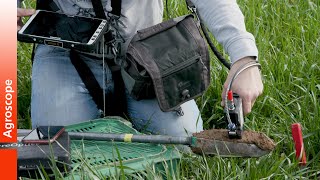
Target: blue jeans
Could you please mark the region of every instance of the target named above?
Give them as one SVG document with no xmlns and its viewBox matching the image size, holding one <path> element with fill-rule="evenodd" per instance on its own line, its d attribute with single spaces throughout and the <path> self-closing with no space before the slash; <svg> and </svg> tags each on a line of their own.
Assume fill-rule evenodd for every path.
<svg viewBox="0 0 320 180">
<path fill-rule="evenodd" d="M 68 125 L 98 118 L 101 116 L 101 112 L 96 105 L 71 62 L 69 56 L 69 51 L 65 49 L 41 45 L 38 45 L 34 59 L 32 74 L 32 89 L 31 110 L 32 126 L 35 127 L 39 125 Z M 145 130 L 157 134 L 163 134 L 181 136 L 185 136 L 203 130 L 203 125 L 198 108 L 194 100 L 189 101 L 181 105 L 184 115 L 180 116 L 175 112 L 162 112 L 159 107 L 157 99 L 136 101 L 127 94 L 128 110 L 128 114 L 135 128 L 139 130 Z M 111 72 L 105 62 L 105 79 L 103 84 L 103 67 L 101 59 L 95 59 L 83 56 L 85 63 L 90 67 L 101 87 L 105 84 L 104 89 L 113 89 L 113 82 Z"/>
</svg>

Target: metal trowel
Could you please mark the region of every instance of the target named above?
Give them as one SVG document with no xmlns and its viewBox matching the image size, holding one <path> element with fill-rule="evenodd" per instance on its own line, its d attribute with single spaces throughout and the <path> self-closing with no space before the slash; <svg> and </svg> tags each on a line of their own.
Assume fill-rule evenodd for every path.
<svg viewBox="0 0 320 180">
<path fill-rule="evenodd" d="M 267 154 L 275 148 L 275 144 L 272 140 L 262 133 L 251 131 L 243 131 L 243 124 L 244 124 L 242 108 L 242 101 L 240 97 L 235 94 L 228 94 L 228 101 L 225 112 L 228 125 L 227 129 L 216 129 L 206 130 L 198 133 L 194 133 L 191 137 L 181 137 L 161 135 L 147 135 L 125 134 L 86 133 L 87 132 L 69 132 L 70 139 L 101 140 L 128 142 L 151 143 L 164 144 L 181 144 L 190 146 L 193 152 L 198 154 L 213 155 L 217 155 L 227 157 L 259 157 Z"/>
<path fill-rule="evenodd" d="M 79 140 L 111 141 L 124 142 L 152 143 L 161 144 L 181 144 L 190 146 L 192 151 L 198 154 L 213 155 L 217 155 L 227 157 L 259 157 L 264 155 L 270 152 L 275 146 L 272 140 L 267 137 L 261 133 L 250 132 L 257 135 L 255 139 L 250 139 L 247 143 L 245 139 L 229 139 L 227 130 L 223 129 L 214 129 L 212 130 L 206 130 L 188 137 L 182 137 L 162 135 L 148 135 L 126 134 L 92 133 L 94 132 L 68 132 L 70 139 Z M 221 139 L 217 139 L 213 136 L 209 137 L 205 137 L 205 134 L 212 134 L 210 133 L 218 134 Z M 257 140 L 265 142 L 263 144 L 259 143 L 255 144 L 254 140 Z M 248 131 L 244 131 L 245 134 Z"/>
</svg>

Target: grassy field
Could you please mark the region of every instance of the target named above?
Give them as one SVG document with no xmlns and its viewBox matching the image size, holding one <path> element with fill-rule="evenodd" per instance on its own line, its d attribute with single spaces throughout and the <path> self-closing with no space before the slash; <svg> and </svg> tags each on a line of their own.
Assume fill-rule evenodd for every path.
<svg viewBox="0 0 320 180">
<path fill-rule="evenodd" d="M 318 179 L 320 172 L 320 73 L 320 65 L 319 61 L 320 55 L 320 1 L 314 0 L 297 1 L 293 0 L 271 0 L 267 1 L 261 0 L 239 0 L 238 2 L 246 18 L 247 29 L 255 35 L 259 53 L 259 59 L 261 64 L 264 84 L 264 93 L 257 101 L 251 114 L 246 117 L 245 128 L 257 131 L 262 131 L 277 142 L 277 147 L 272 153 L 260 158 L 224 158 L 216 156 L 212 157 L 193 157 L 185 156 L 180 163 L 178 175 L 168 175 L 168 179 L 293 179 Z M 223 127 L 222 112 L 220 105 L 220 95 L 227 72 L 212 55 L 212 82 L 211 86 L 204 96 L 198 99 L 198 104 L 201 109 L 206 128 Z M 30 59 L 31 49 L 29 45 L 19 43 L 18 48 L 18 108 L 19 128 L 30 128 L 30 119 L 31 63 Z M 306 167 L 299 167 L 295 158 L 294 146 L 291 135 L 291 123 L 301 123 L 303 128 L 304 140 L 308 163 Z M 170 15 L 166 14 L 165 18 L 178 16 L 187 13 L 182 0 L 169 0 L 168 4 Z M 158 176 L 150 170 L 147 175 L 148 179 L 154 179 Z M 30 1 L 26 1 L 25 6 L 31 7 Z"/>
</svg>

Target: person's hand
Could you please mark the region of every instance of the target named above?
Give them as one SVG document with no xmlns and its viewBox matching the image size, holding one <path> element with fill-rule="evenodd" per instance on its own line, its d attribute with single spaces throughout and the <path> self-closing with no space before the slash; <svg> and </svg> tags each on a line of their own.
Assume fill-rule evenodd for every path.
<svg viewBox="0 0 320 180">
<path fill-rule="evenodd" d="M 254 66 L 247 69 L 240 73 L 233 82 L 232 85 L 231 90 L 242 98 L 243 107 L 243 111 L 244 115 L 250 113 L 253 106 L 257 97 L 262 94 L 263 88 L 260 71 L 258 67 Z M 227 78 L 223 86 L 222 99 L 221 105 L 224 106 L 224 99 L 226 91 L 227 88 L 230 81 L 237 70 L 243 65 L 249 62 L 255 60 L 251 57 L 246 57 L 239 60 L 233 64 L 230 70 Z"/>
<path fill-rule="evenodd" d="M 22 17 L 29 16 L 30 16 L 35 13 L 35 10 L 33 9 L 29 9 L 17 8 L 17 31 L 20 30 L 23 24 L 22 23 Z"/>
</svg>

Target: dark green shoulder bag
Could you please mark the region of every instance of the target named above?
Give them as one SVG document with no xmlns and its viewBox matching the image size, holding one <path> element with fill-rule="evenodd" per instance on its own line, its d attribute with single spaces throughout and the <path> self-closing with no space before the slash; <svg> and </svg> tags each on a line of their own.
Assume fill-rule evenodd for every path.
<svg viewBox="0 0 320 180">
<path fill-rule="evenodd" d="M 126 62 L 127 66 L 123 67 L 121 73 L 127 89 L 132 97 L 137 100 L 152 98 L 157 98 L 160 107 L 162 111 L 170 111 L 179 109 L 181 104 L 194 98 L 201 95 L 208 87 L 210 82 L 210 61 L 207 45 L 201 34 L 198 26 L 193 15 L 184 16 L 169 20 L 145 29 L 138 31 L 130 43 L 126 55 Z"/>
</svg>

